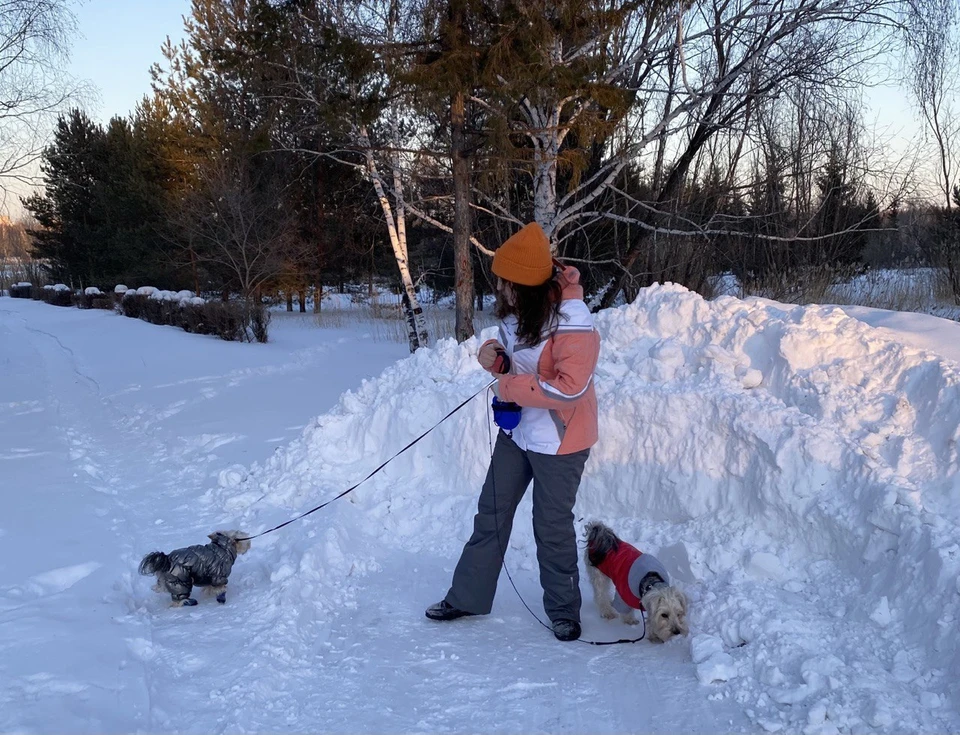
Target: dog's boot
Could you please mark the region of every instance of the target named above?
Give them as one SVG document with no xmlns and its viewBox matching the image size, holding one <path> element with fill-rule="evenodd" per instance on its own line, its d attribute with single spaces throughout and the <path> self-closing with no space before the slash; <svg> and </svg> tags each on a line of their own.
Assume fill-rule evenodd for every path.
<svg viewBox="0 0 960 735">
<path fill-rule="evenodd" d="M 561 619 L 553 622 L 552 626 L 552 630 L 556 638 L 560 641 L 574 641 L 580 638 L 581 634 L 581 627 L 579 622 L 572 620 Z"/>
<path fill-rule="evenodd" d="M 181 606 L 196 606 L 198 603 L 196 599 L 188 598 L 181 601 Z"/>
<path fill-rule="evenodd" d="M 443 621 L 447 621 L 469 616 L 472 616 L 476 614 L 460 610 L 454 607 L 444 600 L 427 608 L 425 612 L 426 617 L 432 620 Z"/>
<path fill-rule="evenodd" d="M 224 592 L 220 592 L 216 597 L 216 601 L 221 604 L 224 604 L 226 601 L 226 593 Z"/>
</svg>

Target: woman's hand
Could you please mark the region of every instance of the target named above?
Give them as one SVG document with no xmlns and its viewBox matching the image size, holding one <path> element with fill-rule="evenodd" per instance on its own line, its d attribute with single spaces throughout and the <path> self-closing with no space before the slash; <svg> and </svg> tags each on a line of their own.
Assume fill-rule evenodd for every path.
<svg viewBox="0 0 960 735">
<path fill-rule="evenodd" d="M 478 355 L 478 362 L 484 369 L 493 374 L 503 374 L 509 371 L 509 358 L 504 347 L 497 340 L 489 340 L 480 349 Z"/>
</svg>

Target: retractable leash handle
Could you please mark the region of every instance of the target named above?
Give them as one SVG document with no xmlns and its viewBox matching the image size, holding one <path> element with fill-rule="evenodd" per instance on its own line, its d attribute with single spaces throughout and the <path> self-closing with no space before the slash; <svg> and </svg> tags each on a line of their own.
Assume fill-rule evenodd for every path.
<svg viewBox="0 0 960 735">
<path fill-rule="evenodd" d="M 492 406 L 494 421 L 498 427 L 509 434 L 519 425 L 522 413 L 522 407 L 515 403 L 503 401 L 494 395 L 492 402 Z"/>
<path fill-rule="evenodd" d="M 506 374 L 510 372 L 511 364 L 511 359 L 504 349 L 498 349 L 496 352 L 497 356 L 491 368 L 491 371 L 496 374 Z"/>
<path fill-rule="evenodd" d="M 502 400 L 494 394 L 491 405 L 495 424 L 509 435 L 520 423 L 522 409 L 517 403 Z M 511 366 L 511 358 L 504 349 L 496 349 L 497 357 L 491 368 L 492 372 L 499 374 L 509 373 Z"/>
</svg>

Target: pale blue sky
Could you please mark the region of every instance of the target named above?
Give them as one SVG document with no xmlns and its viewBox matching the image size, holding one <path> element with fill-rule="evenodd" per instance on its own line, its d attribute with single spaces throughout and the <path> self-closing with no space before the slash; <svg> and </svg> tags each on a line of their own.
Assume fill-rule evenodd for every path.
<svg viewBox="0 0 960 735">
<path fill-rule="evenodd" d="M 161 58 L 160 49 L 167 36 L 177 41 L 183 34 L 182 16 L 189 12 L 191 0 L 85 0 L 76 10 L 79 34 L 74 43 L 70 70 L 73 76 L 87 80 L 97 88 L 100 97 L 89 105 L 90 115 L 104 123 L 115 115 L 127 115 L 150 88 L 149 67 Z"/>
<path fill-rule="evenodd" d="M 162 58 L 160 50 L 167 36 L 176 41 L 183 37 L 183 16 L 190 11 L 191 0 L 78 0 L 74 6 L 78 33 L 71 41 L 69 72 L 75 79 L 85 81 L 94 91 L 94 95 L 83 103 L 83 107 L 94 120 L 105 123 L 115 115 L 125 116 L 132 112 L 142 97 L 150 91 L 150 66 Z M 8 192 L 0 194 L 0 215 L 19 216 L 22 211 L 19 198 L 30 193 L 31 187 L 21 182 L 7 181 Z"/>
</svg>

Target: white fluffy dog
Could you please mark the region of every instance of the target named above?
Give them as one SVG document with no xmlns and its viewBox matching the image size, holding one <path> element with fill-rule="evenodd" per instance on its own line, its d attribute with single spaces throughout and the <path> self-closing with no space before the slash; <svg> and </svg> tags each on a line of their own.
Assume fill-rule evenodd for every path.
<svg viewBox="0 0 960 735">
<path fill-rule="evenodd" d="M 619 611 L 626 624 L 637 624 L 636 610 L 647 611 L 646 637 L 655 642 L 665 642 L 677 635 L 689 635 L 686 617 L 687 599 L 683 592 L 669 585 L 669 575 L 662 564 L 652 555 L 643 553 L 618 537 L 611 529 L 602 523 L 595 521 L 586 525 L 587 544 L 584 556 L 596 603 L 601 616 L 607 619 L 614 619 Z M 617 592 L 611 596 L 611 584 Z"/>
</svg>

